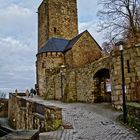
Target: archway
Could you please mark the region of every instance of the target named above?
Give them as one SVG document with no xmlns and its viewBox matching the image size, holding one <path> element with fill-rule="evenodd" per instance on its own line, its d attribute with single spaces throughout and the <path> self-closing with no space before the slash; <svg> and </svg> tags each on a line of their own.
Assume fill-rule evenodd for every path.
<svg viewBox="0 0 140 140">
<path fill-rule="evenodd" d="M 94 101 L 97 102 L 111 102 L 111 91 L 110 76 L 109 69 L 104 68 L 99 70 L 95 73 L 95 74 L 93 78 L 94 82 L 94 90 L 95 88 L 94 95 Z"/>
</svg>

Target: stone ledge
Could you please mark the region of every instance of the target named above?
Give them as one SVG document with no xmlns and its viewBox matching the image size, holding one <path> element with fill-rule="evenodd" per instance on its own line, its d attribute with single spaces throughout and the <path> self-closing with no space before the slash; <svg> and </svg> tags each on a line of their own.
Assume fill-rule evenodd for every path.
<svg viewBox="0 0 140 140">
<path fill-rule="evenodd" d="M 42 115 L 38 113 L 34 113 L 34 116 L 41 119 L 45 119 L 45 116 Z"/>
</svg>

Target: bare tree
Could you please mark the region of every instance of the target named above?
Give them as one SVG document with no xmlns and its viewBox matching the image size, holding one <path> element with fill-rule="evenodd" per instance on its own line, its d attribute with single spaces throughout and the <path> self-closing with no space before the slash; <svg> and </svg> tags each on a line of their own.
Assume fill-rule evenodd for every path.
<svg viewBox="0 0 140 140">
<path fill-rule="evenodd" d="M 98 12 L 98 16 L 100 17 L 99 30 L 100 31 L 104 31 L 106 39 L 107 39 L 112 43 L 119 39 L 125 39 L 128 43 L 128 41 L 132 43 L 133 42 L 137 42 L 140 37 L 140 0 L 99 0 L 100 9 Z"/>
<path fill-rule="evenodd" d="M 110 45 L 108 42 L 104 42 L 102 45 L 103 52 L 106 54 L 106 53 L 110 53 L 111 50 Z"/>
<path fill-rule="evenodd" d="M 103 42 L 102 47 L 103 51 L 105 54 L 109 54 L 113 49 L 117 49 L 117 46 L 116 48 L 115 43 Z"/>
</svg>

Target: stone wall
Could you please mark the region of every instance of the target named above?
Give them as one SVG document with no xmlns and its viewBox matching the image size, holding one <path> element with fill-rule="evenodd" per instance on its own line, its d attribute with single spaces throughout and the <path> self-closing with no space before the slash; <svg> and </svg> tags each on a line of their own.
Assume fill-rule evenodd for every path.
<svg viewBox="0 0 140 140">
<path fill-rule="evenodd" d="M 8 99 L 0 99 L 0 117 L 8 117 Z"/>
<path fill-rule="evenodd" d="M 126 98 L 127 101 L 140 101 L 140 81 L 140 47 L 138 46 L 134 46 L 129 48 L 123 51 L 125 52 L 123 54 L 124 58 L 124 68 L 125 80 Z M 110 64 L 111 64 L 111 72 L 112 90 L 112 101 L 115 107 L 119 108 L 117 109 L 121 108 L 122 102 L 122 86 L 121 71 L 121 67 L 120 52 L 116 50 L 112 52 L 111 57 L 110 59 L 112 60 Z"/>
<path fill-rule="evenodd" d="M 47 87 L 46 94 L 44 94 L 45 99 L 51 99 L 56 100 L 54 99 L 60 100 L 61 98 L 61 76 L 60 69 L 58 68 L 54 68 L 56 69 L 52 69 L 51 71 L 48 69 L 46 69 L 46 77 L 47 85 L 48 85 Z"/>
<path fill-rule="evenodd" d="M 105 58 L 100 59 L 97 61 L 85 66 L 86 67 L 69 69 L 67 68 L 63 69 L 62 73 L 60 73 L 60 69 L 53 69 L 49 74 L 49 69 L 46 73 L 46 78 L 49 84 L 48 83 L 47 91 L 45 95 L 45 98 L 48 99 L 55 99 L 59 100 L 61 99 L 66 102 L 74 102 L 78 101 L 83 102 L 90 102 L 90 103 L 95 101 L 101 93 L 100 93 L 95 85 L 95 81 L 94 76 L 98 70 L 103 69 L 105 68 L 109 70 L 109 61 L 108 57 L 103 57 Z"/>
<path fill-rule="evenodd" d="M 65 101 L 69 101 L 74 102 L 72 101 L 89 102 L 94 102 L 99 101 L 98 99 L 105 101 L 110 100 L 109 97 L 111 93 L 111 101 L 113 106 L 118 109 L 122 109 L 122 87 L 121 70 L 120 51 L 116 50 L 112 52 L 110 56 L 103 56 L 98 60 L 96 60 L 96 61 L 78 68 L 73 68 L 73 66 L 65 65 L 67 66 L 62 72 L 59 67 L 51 69 L 47 69 L 45 73 L 45 79 L 47 84 L 46 91 L 44 95 L 46 100 L 47 99 L 55 99 L 59 100 L 62 99 Z M 138 46 L 133 46 L 135 47 L 128 48 L 124 50 L 124 62 L 125 68 L 124 66 L 125 78 L 126 100 L 129 101 L 140 101 L 140 62 L 140 47 Z M 105 77 L 101 74 L 102 80 L 98 78 L 100 77 L 95 77 L 95 76 L 99 71 L 102 71 L 103 69 L 103 73 L 107 73 L 104 70 L 108 70 L 109 74 L 108 78 L 110 78 L 111 82 L 111 88 L 112 92 L 107 94 L 106 95 L 106 90 L 105 85 L 106 77 Z M 99 79 L 100 81 L 99 85 L 98 83 Z"/>
<path fill-rule="evenodd" d="M 44 95 L 46 92 L 47 82 L 45 77 L 45 73 L 46 69 L 50 69 L 50 71 L 55 68 L 60 67 L 63 63 L 64 65 L 64 57 L 63 53 L 59 52 L 58 53 L 52 52 L 53 53 L 49 52 L 51 53 L 47 53 L 39 54 L 37 57 L 37 82 L 39 83 L 37 83 L 39 87 L 39 95 L 44 96 Z"/>
<path fill-rule="evenodd" d="M 106 79 L 102 78 L 104 81 L 102 81 L 97 87 L 97 83 L 99 79 L 98 77 L 94 77 L 95 74 L 101 70 L 106 69 L 109 71 L 109 78 L 111 78 L 111 90 L 112 88 L 111 96 L 111 100 L 112 104 L 115 108 L 120 109 L 122 108 L 122 88 L 121 69 L 120 52 L 116 50 L 112 52 L 110 56 L 107 56 L 103 57 L 96 61 L 84 66 L 80 68 L 73 68 L 69 65 L 61 74 L 59 68 L 53 69 L 50 75 L 49 70 L 46 73 L 47 89 L 45 96 L 46 99 L 59 99 L 57 100 L 63 99 L 66 101 L 74 101 L 91 102 L 95 102 L 99 97 L 103 97 L 103 101 L 105 101 L 105 99 L 110 93 L 106 96 L 105 81 Z M 124 60 L 125 81 L 126 97 L 127 101 L 140 101 L 140 65 L 139 60 L 140 62 L 140 47 L 136 46 L 124 50 Z"/>
<path fill-rule="evenodd" d="M 26 100 L 26 98 L 18 96 L 15 96 L 17 95 L 11 93 L 10 96 L 9 102 L 8 115 L 9 121 L 11 125 L 14 129 L 25 129 L 30 130 L 35 129 L 39 129 L 41 132 L 50 131 L 56 130 L 62 126 L 62 109 L 58 108 L 54 106 L 46 106 L 42 104 L 30 101 L 31 100 Z"/>
<path fill-rule="evenodd" d="M 91 64 L 86 66 L 83 68 L 81 68 L 77 69 L 77 82 L 76 80 L 77 88 L 77 100 L 80 101 L 89 103 L 96 102 L 97 98 L 101 95 L 101 91 L 99 91 L 99 87 L 96 86 L 96 78 L 94 77 L 97 72 L 102 69 L 108 69 L 109 71 L 109 61 L 108 57 L 104 57 L 100 59 L 95 62 L 91 63 Z"/>
</svg>

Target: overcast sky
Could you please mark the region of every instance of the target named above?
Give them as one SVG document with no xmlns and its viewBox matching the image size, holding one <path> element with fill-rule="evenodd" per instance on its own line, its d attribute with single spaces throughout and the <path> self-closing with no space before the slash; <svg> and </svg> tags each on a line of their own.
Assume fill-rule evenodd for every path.
<svg viewBox="0 0 140 140">
<path fill-rule="evenodd" d="M 10 91 L 14 91 L 16 89 L 24 91 L 24 90 L 29 89 L 34 86 L 35 82 L 35 63 L 36 59 L 37 41 L 37 16 L 36 12 L 38 7 L 42 0 L 0 0 L 0 56 L 0 90 Z M 90 32 L 97 41 L 100 45 L 102 41 L 101 35 L 99 35 L 96 31 L 97 19 L 96 15 L 97 11 L 97 0 L 78 0 L 78 5 L 79 27 L 79 32 L 81 32 L 86 29 Z"/>
</svg>

